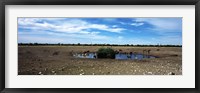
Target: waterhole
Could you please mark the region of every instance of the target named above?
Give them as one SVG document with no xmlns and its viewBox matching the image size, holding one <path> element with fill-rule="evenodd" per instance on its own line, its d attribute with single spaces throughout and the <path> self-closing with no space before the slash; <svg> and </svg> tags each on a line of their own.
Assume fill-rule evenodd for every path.
<svg viewBox="0 0 200 93">
<path fill-rule="evenodd" d="M 119 54 L 115 54 L 115 59 L 131 59 L 135 60 L 136 59 L 140 60 L 146 58 L 144 59 L 149 58 L 157 58 L 155 56 L 140 54 L 131 54 L 117 53 Z M 94 59 L 98 58 L 97 55 L 97 53 L 84 53 L 86 54 L 81 53 L 77 53 L 73 55 L 74 57 L 79 58 L 89 58 Z"/>
</svg>

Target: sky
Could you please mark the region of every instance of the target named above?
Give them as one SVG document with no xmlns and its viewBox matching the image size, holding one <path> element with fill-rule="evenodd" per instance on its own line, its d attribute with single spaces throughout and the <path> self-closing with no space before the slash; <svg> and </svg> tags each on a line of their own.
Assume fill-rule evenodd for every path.
<svg viewBox="0 0 200 93">
<path fill-rule="evenodd" d="M 182 18 L 176 17 L 178 18 L 59 18 L 53 17 L 55 18 L 18 18 L 18 43 L 54 43 L 75 44 L 79 43 L 84 44 L 134 44 L 132 45 L 140 44 L 150 45 L 149 44 L 155 45 L 159 44 L 182 45 Z"/>
</svg>

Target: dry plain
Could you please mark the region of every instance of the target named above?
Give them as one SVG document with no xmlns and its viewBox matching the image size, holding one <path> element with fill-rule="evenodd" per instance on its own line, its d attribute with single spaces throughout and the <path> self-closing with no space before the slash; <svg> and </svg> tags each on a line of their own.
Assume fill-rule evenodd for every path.
<svg viewBox="0 0 200 93">
<path fill-rule="evenodd" d="M 126 59 L 128 60 L 106 59 L 94 59 L 80 58 L 76 58 L 71 55 L 71 51 L 76 52 L 83 52 L 85 51 L 96 52 L 99 48 L 104 47 L 109 47 L 107 46 L 19 46 L 18 49 L 18 75 L 182 75 L 182 48 L 180 47 L 128 47 L 116 46 L 114 47 L 108 46 L 115 50 L 119 50 L 119 49 L 125 52 L 132 52 L 143 53 L 143 49 L 144 51 L 146 49 L 151 50 L 150 55 L 158 57 L 156 58 L 148 58 L 140 60 L 134 60 Z"/>
</svg>

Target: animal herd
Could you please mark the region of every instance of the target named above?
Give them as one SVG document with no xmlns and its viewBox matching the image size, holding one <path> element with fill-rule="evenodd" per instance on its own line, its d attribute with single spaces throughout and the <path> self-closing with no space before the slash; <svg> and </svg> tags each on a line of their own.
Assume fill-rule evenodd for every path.
<svg viewBox="0 0 200 93">
<path fill-rule="evenodd" d="M 77 52 L 79 53 L 73 51 L 72 49 L 71 54 L 71 55 L 77 57 L 75 56 L 81 55 L 79 56 L 86 57 L 90 55 L 88 54 L 93 54 L 93 58 L 97 58 L 97 53 L 95 52 L 90 52 L 89 50 L 81 52 Z M 123 54 L 127 55 L 127 58 L 131 58 L 131 55 L 135 55 L 138 53 L 136 52 L 131 52 L 133 51 L 128 52 L 124 52 L 122 49 L 119 49 L 114 51 L 115 53 L 116 54 Z M 143 53 L 144 57 L 147 56 L 149 56 L 151 51 L 150 49 L 144 49 L 142 53 Z"/>
</svg>

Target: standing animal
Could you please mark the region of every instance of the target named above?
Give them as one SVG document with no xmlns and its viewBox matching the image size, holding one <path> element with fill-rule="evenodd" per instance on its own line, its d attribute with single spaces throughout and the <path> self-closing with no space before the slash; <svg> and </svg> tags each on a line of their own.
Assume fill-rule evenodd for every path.
<svg viewBox="0 0 200 93">
<path fill-rule="evenodd" d="M 150 48 L 147 52 L 147 56 L 149 59 L 150 55 L 150 50 L 151 52 Z"/>
<path fill-rule="evenodd" d="M 143 58 L 147 57 L 146 56 L 146 54 L 147 50 L 145 50 L 147 49 L 143 50 Z"/>
</svg>

